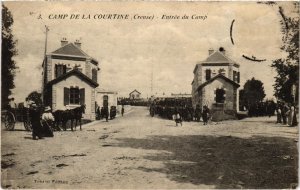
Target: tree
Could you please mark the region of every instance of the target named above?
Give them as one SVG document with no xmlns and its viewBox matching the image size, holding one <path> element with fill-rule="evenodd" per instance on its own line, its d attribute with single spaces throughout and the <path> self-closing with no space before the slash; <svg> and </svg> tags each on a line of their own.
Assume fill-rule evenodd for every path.
<svg viewBox="0 0 300 190">
<path fill-rule="evenodd" d="M 38 107 L 42 107 L 43 106 L 42 101 L 42 94 L 36 91 L 34 91 L 30 93 L 27 97 L 28 99 L 35 102 Z"/>
<path fill-rule="evenodd" d="M 299 15 L 293 17 L 289 17 L 284 14 L 283 8 L 279 7 L 279 12 L 282 18 L 281 23 L 283 38 L 282 37 L 283 45 L 281 46 L 281 50 L 287 52 L 287 56 L 284 58 L 277 59 L 273 61 L 272 67 L 277 71 L 277 76 L 275 77 L 274 92 L 275 97 L 276 97 L 287 102 L 292 102 L 297 101 L 299 85 L 299 26 Z M 299 6 L 299 2 L 294 2 L 295 7 Z M 294 86 L 294 92 L 291 92 Z M 299 8 L 298 11 L 299 14 Z"/>
<path fill-rule="evenodd" d="M 248 106 L 262 101 L 266 95 L 265 95 L 263 83 L 259 80 L 257 80 L 254 78 L 250 79 L 252 80 L 247 80 L 245 84 L 244 83 L 243 98 L 242 102 L 248 103 L 247 104 Z"/>
<path fill-rule="evenodd" d="M 11 27 L 14 21 L 11 13 L 7 8 L 7 7 L 2 4 L 2 45 L 1 64 L 2 68 L 1 77 L 1 83 L 2 87 L 1 90 L 2 106 L 8 105 L 7 104 L 9 95 L 11 95 L 11 90 L 15 87 L 14 82 L 15 70 L 17 69 L 15 61 L 13 59 L 14 56 L 17 55 L 16 45 L 17 41 L 14 38 Z"/>
</svg>

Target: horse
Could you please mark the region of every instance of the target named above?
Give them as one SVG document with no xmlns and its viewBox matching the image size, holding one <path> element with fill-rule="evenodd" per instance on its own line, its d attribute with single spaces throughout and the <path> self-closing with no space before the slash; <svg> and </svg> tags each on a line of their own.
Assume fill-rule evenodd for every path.
<svg viewBox="0 0 300 190">
<path fill-rule="evenodd" d="M 66 125 L 67 121 L 70 119 L 70 110 L 58 110 L 54 112 L 53 111 L 53 115 L 55 119 L 55 124 L 56 128 L 60 128 L 60 123 L 64 131 L 66 131 Z M 73 120 L 71 120 L 71 127 L 73 123 Z"/>
<path fill-rule="evenodd" d="M 80 126 L 80 130 L 82 130 L 81 126 L 81 124 L 82 126 L 81 121 L 83 113 L 85 113 L 86 106 L 85 105 L 81 105 L 80 107 L 75 108 L 69 111 L 71 111 L 71 117 L 70 117 L 72 125 L 71 123 L 71 130 L 73 130 L 73 125 L 72 127 L 73 121 L 74 118 L 75 120 L 75 131 L 76 129 L 77 123 L 78 121 Z"/>
</svg>

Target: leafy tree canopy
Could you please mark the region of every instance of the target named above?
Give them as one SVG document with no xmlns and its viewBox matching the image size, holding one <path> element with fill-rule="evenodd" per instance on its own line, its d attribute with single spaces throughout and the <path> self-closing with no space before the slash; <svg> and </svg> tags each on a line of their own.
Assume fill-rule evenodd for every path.
<svg viewBox="0 0 300 190">
<path fill-rule="evenodd" d="M 27 97 L 28 99 L 35 102 L 38 107 L 42 107 L 43 106 L 42 101 L 42 94 L 36 91 L 34 91 L 30 93 Z"/>
<path fill-rule="evenodd" d="M 11 27 L 12 27 L 14 21 L 11 13 L 7 8 L 7 7 L 2 4 L 2 42 L 1 63 L 2 70 L 1 75 L 1 83 L 2 87 L 1 90 L 2 106 L 8 105 L 7 104 L 9 95 L 11 95 L 11 90 L 15 87 L 14 82 L 15 71 L 17 68 L 15 61 L 13 59 L 14 56 L 17 55 L 16 45 L 17 41 L 14 38 Z"/>
<path fill-rule="evenodd" d="M 287 56 L 285 58 L 281 58 L 274 60 L 272 66 L 277 72 L 277 76 L 275 77 L 274 92 L 275 97 L 276 97 L 287 102 L 292 102 L 297 101 L 299 87 L 299 26 L 299 7 L 299 2 L 294 2 L 295 8 L 298 13 L 297 16 L 286 16 L 282 7 L 279 7 L 279 12 L 282 18 L 281 21 L 281 25 L 283 37 L 282 38 L 283 45 L 281 46 L 281 50 L 287 52 Z"/>
<path fill-rule="evenodd" d="M 247 102 L 248 105 L 254 104 L 262 101 L 266 95 L 264 89 L 263 83 L 259 80 L 255 80 L 257 79 L 253 78 L 250 80 L 246 80 L 248 81 L 244 84 L 243 97 L 243 102 Z"/>
</svg>

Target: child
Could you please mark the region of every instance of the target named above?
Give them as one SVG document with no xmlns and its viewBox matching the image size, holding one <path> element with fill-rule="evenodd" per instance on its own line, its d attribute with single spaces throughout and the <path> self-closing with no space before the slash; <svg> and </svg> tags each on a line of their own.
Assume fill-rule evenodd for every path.
<svg viewBox="0 0 300 190">
<path fill-rule="evenodd" d="M 175 110 L 174 114 L 175 112 L 174 116 L 173 116 L 177 127 L 178 122 L 179 123 L 180 123 L 182 127 L 182 119 L 180 114 L 177 108 L 175 108 Z"/>
</svg>

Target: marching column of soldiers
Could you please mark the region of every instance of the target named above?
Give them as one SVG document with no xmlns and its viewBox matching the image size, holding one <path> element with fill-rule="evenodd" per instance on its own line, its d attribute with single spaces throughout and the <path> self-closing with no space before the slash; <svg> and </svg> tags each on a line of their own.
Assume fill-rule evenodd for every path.
<svg viewBox="0 0 300 190">
<path fill-rule="evenodd" d="M 167 99 L 160 101 L 155 101 L 150 104 L 150 108 L 149 110 L 152 117 L 156 114 L 163 118 L 173 120 L 175 114 L 179 113 L 180 117 L 182 121 L 194 121 L 198 122 L 203 121 L 204 125 L 206 125 L 211 116 L 210 110 L 206 105 L 201 108 L 198 104 L 194 110 L 191 103 L 188 99 L 177 100 L 179 99 L 173 99 L 169 100 Z M 270 117 L 276 114 L 277 118 L 277 123 L 290 126 L 297 126 L 298 122 L 297 121 L 297 115 L 298 111 L 295 105 L 282 102 L 278 101 L 277 104 L 271 100 L 266 102 L 262 102 L 254 104 L 244 108 L 242 111 L 248 111 L 248 116 L 251 117 L 266 116 Z"/>
<path fill-rule="evenodd" d="M 176 99 L 167 100 L 169 99 L 166 100 L 153 102 L 150 106 L 150 114 L 152 117 L 156 114 L 157 114 L 161 117 L 167 119 L 173 119 L 173 115 L 178 112 L 179 113 L 182 120 L 187 122 L 194 121 L 200 122 L 200 120 L 204 121 L 205 124 L 209 118 L 209 114 L 210 110 L 206 105 L 202 109 L 198 104 L 195 109 L 193 108 L 190 100 L 188 99 L 184 99 L 180 100 Z"/>
</svg>

